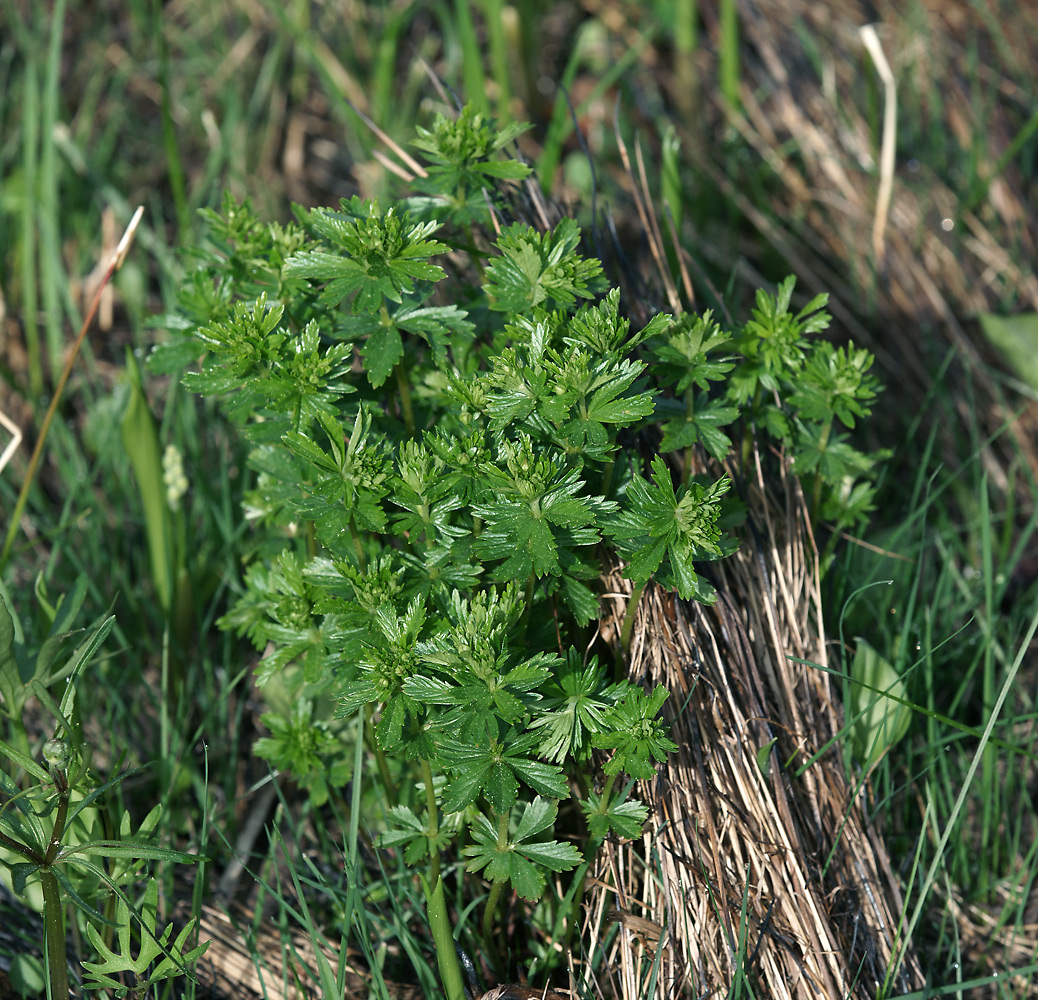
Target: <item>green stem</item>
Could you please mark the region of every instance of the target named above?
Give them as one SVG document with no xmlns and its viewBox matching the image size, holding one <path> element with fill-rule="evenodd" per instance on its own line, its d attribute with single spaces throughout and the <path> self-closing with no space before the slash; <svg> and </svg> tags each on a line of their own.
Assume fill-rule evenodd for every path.
<svg viewBox="0 0 1038 1000">
<path fill-rule="evenodd" d="M 50 842 L 44 860 L 45 867 L 53 864 L 61 848 L 61 841 L 63 837 L 67 814 L 69 798 L 67 788 L 59 797 L 59 803 L 51 833 Z"/>
<path fill-rule="evenodd" d="M 318 547 L 316 537 L 316 529 L 315 522 L 311 521 L 307 521 L 305 531 L 306 547 L 308 558 L 312 559 L 316 557 L 318 553 Z"/>
<path fill-rule="evenodd" d="M 62 903 L 59 884 L 53 872 L 48 867 L 40 870 L 44 902 L 46 952 L 46 960 L 50 985 L 50 994 L 53 1000 L 63 1000 L 69 996 L 69 990 Z"/>
<path fill-rule="evenodd" d="M 815 472 L 812 493 L 811 515 L 817 524 L 820 516 L 820 502 L 822 485 L 823 481 L 819 465 Z M 832 427 L 831 418 L 824 427 L 819 439 L 818 449 L 821 454 L 826 450 Z"/>
<path fill-rule="evenodd" d="M 351 516 L 349 523 L 350 534 L 354 544 L 358 559 L 359 566 L 362 572 L 366 572 L 367 568 L 367 561 L 362 542 L 354 520 Z"/>
<path fill-rule="evenodd" d="M 409 436 L 415 436 L 415 424 L 411 396 L 405 367 L 402 360 L 395 366 L 395 370 L 403 419 Z"/>
<path fill-rule="evenodd" d="M 375 707 L 374 703 L 370 703 L 366 706 L 365 715 L 365 727 L 370 738 L 370 745 L 375 757 L 381 782 L 388 801 L 393 802 L 397 800 L 396 789 L 389 772 L 387 759 L 384 752 L 379 746 L 371 722 Z"/>
<path fill-rule="evenodd" d="M 753 426 L 760 412 L 760 402 L 762 394 L 761 386 L 758 381 L 754 394 L 752 402 L 744 412 L 749 415 L 744 418 L 744 426 L 741 447 L 741 461 L 743 468 L 749 468 L 753 442 Z"/>
<path fill-rule="evenodd" d="M 621 680 L 623 665 L 629 651 L 637 609 L 646 581 L 636 584 L 630 596 L 628 601 L 618 647 L 617 646 L 614 679 L 617 683 Z"/>
<path fill-rule="evenodd" d="M 614 470 L 614 462 L 611 458 L 604 465 L 601 489 L 601 496 L 608 497 Z"/>
<path fill-rule="evenodd" d="M 682 479 L 682 484 L 687 486 L 691 480 L 694 453 L 693 446 L 691 444 L 686 447 L 684 459 L 684 467 Z M 686 391 L 686 423 L 692 423 L 695 413 L 694 386 L 690 386 Z"/>
<path fill-rule="evenodd" d="M 440 854 L 438 849 L 431 846 L 438 836 L 438 809 L 436 801 L 432 770 L 429 760 L 422 758 L 421 763 L 423 780 L 425 784 L 428 816 L 426 833 L 430 841 L 430 884 L 436 885 L 440 875 Z"/>
<path fill-rule="evenodd" d="M 612 790 L 615 783 L 616 774 L 607 775 L 606 781 L 601 796 L 597 812 L 603 815 L 607 813 Z"/>
<path fill-rule="evenodd" d="M 484 945 L 492 965 L 500 971 L 501 965 L 500 957 L 493 934 L 494 916 L 506 882 L 493 882 L 484 912 L 483 923 L 483 933 Z"/>
<path fill-rule="evenodd" d="M 570 915 L 566 931 L 566 941 L 571 940 L 575 928 L 579 927 L 587 873 L 605 838 L 589 838 L 584 851 L 584 861 L 577 871 L 573 885 L 564 902 L 564 908 Z M 607 812 L 616 775 L 609 775 L 606 780 L 596 812 L 603 815 Z"/>
<path fill-rule="evenodd" d="M 484 944 L 494 966 L 501 972 L 501 963 L 494 936 L 494 919 L 497 907 L 507 881 L 494 881 L 485 908 L 483 918 L 483 934 Z M 509 811 L 498 814 L 498 832 L 497 847 L 502 850 L 506 848 L 508 843 Z"/>
<path fill-rule="evenodd" d="M 519 624 L 519 635 L 521 640 L 525 640 L 532 604 L 534 590 L 536 579 L 535 574 L 532 570 L 528 577 L 524 594 L 524 609 Z"/>
</svg>

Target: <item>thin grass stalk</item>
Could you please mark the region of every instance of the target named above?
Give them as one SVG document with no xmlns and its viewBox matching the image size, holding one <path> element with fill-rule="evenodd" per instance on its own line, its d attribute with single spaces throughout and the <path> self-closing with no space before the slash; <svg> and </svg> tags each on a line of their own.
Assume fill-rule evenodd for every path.
<svg viewBox="0 0 1038 1000">
<path fill-rule="evenodd" d="M 64 33 L 64 24 L 67 0 L 57 0 L 52 11 L 43 93 L 41 130 L 42 142 L 38 176 L 26 178 L 28 183 L 38 182 L 39 190 L 37 223 L 40 235 L 40 256 L 39 261 L 42 289 L 42 301 L 49 354 L 53 366 L 61 354 L 63 336 L 62 327 L 62 287 L 66 288 L 66 306 L 70 317 L 76 316 L 62 276 L 61 239 L 58 214 L 60 203 L 57 175 L 58 171 L 57 150 L 53 135 L 58 120 Z"/>
<path fill-rule="evenodd" d="M 490 108 L 486 93 L 486 79 L 483 66 L 482 50 L 478 41 L 470 7 L 470 0 L 455 0 L 455 24 L 458 42 L 461 49 L 462 64 L 461 68 L 466 100 L 475 103 L 479 110 L 489 114 Z"/>
<path fill-rule="evenodd" d="M 497 117 L 500 122 L 505 123 L 512 120 L 511 109 L 512 92 L 509 74 L 507 44 L 505 35 L 504 14 L 504 5 L 502 0 L 483 0 L 484 16 L 488 34 L 491 73 L 497 88 Z"/>
<path fill-rule="evenodd" d="M 130 221 L 96 290 L 90 308 L 69 354 L 41 426 L 17 500 L 9 522 L 3 547 L 0 551 L 0 572 L 5 568 L 10 556 L 15 536 L 41 459 L 44 446 L 59 403 L 86 334 L 99 306 L 103 290 L 121 265 L 128 251 L 143 213 L 143 207 L 138 207 Z"/>
<path fill-rule="evenodd" d="M 738 13 L 735 0 L 720 0 L 720 35 L 719 72 L 721 92 L 730 110 L 735 113 L 739 107 L 739 93 L 740 75 Z"/>
<path fill-rule="evenodd" d="M 28 364 L 29 386 L 34 402 L 42 398 L 44 386 L 38 317 L 36 218 L 36 196 L 34 183 L 27 183 L 24 187 L 22 206 L 21 233 L 21 273 L 23 289 L 23 318 Z M 28 46 L 25 56 L 23 108 L 22 165 L 26 179 L 37 177 L 37 155 L 39 140 L 38 120 L 39 116 L 39 91 L 38 66 L 32 46 Z"/>
<path fill-rule="evenodd" d="M 150 26 L 158 64 L 158 81 L 161 93 L 160 110 L 164 148 L 170 187 L 181 240 L 186 240 L 191 229 L 191 217 L 187 199 L 185 175 L 173 118 L 170 91 L 170 76 L 169 55 L 164 22 L 164 7 L 160 0 L 152 0 Z"/>
</svg>

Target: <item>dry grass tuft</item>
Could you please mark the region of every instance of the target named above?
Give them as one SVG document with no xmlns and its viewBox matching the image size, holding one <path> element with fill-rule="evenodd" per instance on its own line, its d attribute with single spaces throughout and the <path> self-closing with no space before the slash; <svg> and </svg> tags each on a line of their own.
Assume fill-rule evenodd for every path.
<svg viewBox="0 0 1038 1000">
<path fill-rule="evenodd" d="M 742 80 L 739 111 L 726 108 L 717 90 L 704 86 L 699 117 L 686 123 L 686 149 L 696 165 L 738 210 L 760 240 L 734 239 L 715 231 L 697 233 L 694 252 L 721 265 L 745 270 L 748 286 L 757 287 L 768 256 L 778 253 L 809 293 L 830 292 L 830 309 L 844 333 L 873 351 L 892 392 L 922 401 L 948 349 L 958 356 L 948 376 L 965 424 L 976 414 L 992 434 L 1006 421 L 1005 388 L 986 366 L 1001 360 L 976 330 L 976 313 L 1038 310 L 1038 190 L 1019 150 L 1034 128 L 1033 68 L 1038 62 L 1033 6 L 1018 3 L 1000 4 L 997 13 L 963 0 L 866 4 L 857 0 L 820 4 L 804 0 L 758 0 L 739 4 Z M 985 447 L 982 459 L 993 483 L 1005 491 L 1015 451 L 1038 470 L 1033 392 L 1027 421 L 1012 421 L 1008 435 Z M 888 61 L 896 91 L 897 141 L 893 157 L 884 163 L 884 118 L 888 104 L 877 54 Z M 733 129 L 759 162 L 740 168 L 704 130 L 707 119 L 720 131 Z M 699 54 L 702 81 L 717 73 L 710 51 L 718 28 Z M 874 23 L 879 51 L 871 53 L 861 28 Z M 767 204 L 747 192 L 767 186 Z M 969 378 L 974 395 L 958 391 Z M 668 103 L 680 108 L 679 94 L 672 92 Z M 761 164 L 769 168 L 766 182 L 758 178 Z"/>
<path fill-rule="evenodd" d="M 657 996 L 726 994 L 739 977 L 747 977 L 757 995 L 778 998 L 871 997 L 883 980 L 896 948 L 901 897 L 883 845 L 862 814 L 860 788 L 846 769 L 839 742 L 841 715 L 827 666 L 815 550 L 799 485 L 790 474 L 766 484 L 758 457 L 754 477 L 742 485 L 750 516 L 740 552 L 717 567 L 718 602 L 711 608 L 684 603 L 658 589 L 647 589 L 639 606 L 629 676 L 647 685 L 664 684 L 672 694 L 666 706 L 680 750 L 640 792 L 652 812 L 643 842 L 608 846 L 599 864 L 584 937 L 590 950 L 600 941 L 611 919 L 621 922 L 607 966 L 616 982 L 600 984 L 605 993 L 630 998 L 645 996 L 655 947 L 662 938 Z M 617 572 L 610 581 L 615 611 L 603 626 L 609 640 L 616 640 L 630 585 Z M 895 985 L 908 989 L 922 981 L 917 963 L 909 950 Z"/>
</svg>

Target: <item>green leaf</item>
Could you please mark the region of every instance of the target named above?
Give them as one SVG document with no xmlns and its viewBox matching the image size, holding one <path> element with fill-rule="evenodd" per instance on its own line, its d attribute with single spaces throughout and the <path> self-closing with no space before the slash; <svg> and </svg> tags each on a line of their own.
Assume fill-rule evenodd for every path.
<svg viewBox="0 0 1038 1000">
<path fill-rule="evenodd" d="M 131 465 L 141 498 L 152 579 L 160 606 L 166 614 L 171 611 L 174 581 L 172 559 L 172 516 L 167 502 L 158 432 L 144 393 L 139 368 L 129 348 L 125 354 L 126 369 L 130 382 L 130 393 L 127 407 L 121 422 L 123 444 Z"/>
<path fill-rule="evenodd" d="M 401 302 L 404 295 L 413 293 L 415 280 L 437 281 L 445 275 L 442 269 L 423 260 L 450 249 L 446 244 L 425 239 L 439 227 L 435 222 L 411 223 L 406 213 L 393 208 L 382 211 L 377 200 L 363 201 L 355 196 L 349 201 L 343 201 L 339 212 L 316 209 L 306 215 L 307 223 L 332 246 L 333 251 L 317 248 L 296 252 L 286 261 L 282 272 L 284 276 L 330 281 L 320 299 L 322 303 L 335 304 L 353 294 L 352 308 L 359 313 L 378 313 L 386 301 Z"/>
<path fill-rule="evenodd" d="M 619 548 L 627 560 L 624 576 L 642 584 L 655 574 L 662 585 L 675 588 L 683 599 L 709 599 L 710 590 L 699 581 L 693 566 L 695 560 L 717 559 L 723 554 L 717 522 L 721 512 L 720 499 L 732 484 L 728 478 L 722 478 L 708 487 L 694 481 L 675 492 L 671 475 L 662 457 L 658 455 L 653 459 L 653 481 L 651 485 L 638 476 L 630 481 L 623 511 L 604 524 L 604 531 L 621 541 Z M 665 556 L 668 566 L 661 571 Z"/>
<path fill-rule="evenodd" d="M 446 812 L 458 812 L 472 804 L 478 794 L 483 794 L 495 812 L 503 813 L 516 803 L 520 780 L 538 792 L 556 798 L 567 798 L 570 792 L 561 768 L 531 759 L 526 755 L 537 741 L 536 733 L 520 737 L 513 731 L 500 740 L 490 739 L 489 744 L 475 745 L 453 740 L 444 740 L 443 754 L 451 779 L 444 797 L 443 807 Z"/>
<path fill-rule="evenodd" d="M 662 685 L 658 685 L 648 697 L 640 688 L 632 687 L 626 697 L 611 710 L 608 719 L 611 731 L 596 734 L 592 739 L 593 746 L 602 749 L 614 749 L 615 753 L 603 768 L 607 776 L 625 771 L 631 778 L 645 780 L 654 777 L 656 762 L 664 762 L 667 753 L 678 749 L 677 744 L 664 735 L 668 725 L 656 717 L 669 694 Z"/>
<path fill-rule="evenodd" d="M 45 783 L 50 782 L 51 778 L 47 770 L 30 757 L 0 739 L 0 754 L 6 757 L 37 779 Z"/>
<path fill-rule="evenodd" d="M 211 942 L 205 942 L 191 950 L 184 950 L 197 922 L 192 918 L 171 943 L 173 924 L 160 933 L 156 932 L 157 922 L 158 884 L 153 878 L 148 884 L 140 911 L 132 911 L 133 921 L 139 925 L 139 951 L 135 958 L 132 953 L 131 934 L 131 910 L 124 894 L 120 893 L 116 913 L 118 952 L 109 947 L 92 924 L 87 923 L 87 936 L 101 961 L 83 962 L 85 986 L 94 989 L 106 989 L 123 998 L 133 989 L 142 991 L 170 977 L 183 974 L 202 957 Z M 132 974 L 132 985 L 114 976 L 126 973 Z M 162 960 L 150 968 L 162 954 Z"/>
<path fill-rule="evenodd" d="M 552 232 L 541 234 L 530 227 L 515 222 L 503 232 L 496 244 L 502 253 L 487 268 L 485 289 L 496 311 L 524 313 L 549 302 L 564 306 L 574 305 L 578 298 L 589 298 L 594 294 L 595 282 L 602 270 L 600 262 L 584 258 L 575 252 L 580 240 L 580 228 L 575 220 L 568 218 L 561 221 Z"/>
<path fill-rule="evenodd" d="M 614 686 L 610 684 L 605 666 L 594 656 L 585 666 L 577 650 L 570 648 L 565 665 L 560 668 L 557 679 L 548 685 L 537 716 L 530 724 L 530 731 L 539 732 L 540 743 L 537 751 L 539 756 L 560 763 L 569 758 L 579 761 L 586 759 L 590 751 L 591 736 L 608 728 L 607 715 L 613 703 L 611 695 Z"/>
<path fill-rule="evenodd" d="M 377 389 L 384 383 L 395 366 L 403 356 L 404 349 L 399 330 L 394 326 L 379 326 L 368 338 L 362 351 L 365 370 L 372 386 Z"/>
<path fill-rule="evenodd" d="M 202 860 L 199 856 L 173 850 L 142 842 L 100 840 L 67 846 L 58 853 L 57 861 L 62 861 L 77 855 L 94 855 L 112 858 L 125 858 L 158 860 L 185 863 L 194 863 Z"/>
<path fill-rule="evenodd" d="M 644 824 L 648 817 L 648 808 L 642 803 L 636 800 L 611 800 L 603 812 L 600 796 L 594 792 L 589 792 L 588 798 L 579 804 L 587 819 L 589 832 L 593 840 L 602 840 L 611 833 L 623 839 L 631 840 L 641 836 Z"/>
<path fill-rule="evenodd" d="M 850 704 L 852 716 L 851 731 L 854 753 L 864 768 L 869 769 L 905 736 L 911 723 L 911 708 L 906 702 L 907 693 L 904 682 L 891 663 L 861 637 L 856 637 L 856 649 L 850 672 L 852 678 Z"/>
<path fill-rule="evenodd" d="M 0 696 L 3 702 L 2 709 L 13 718 L 20 701 L 18 694 L 24 686 L 20 673 L 15 650 L 15 633 L 14 622 L 4 598 L 0 594 Z"/>
<path fill-rule="evenodd" d="M 1033 390 L 1038 392 L 1038 313 L 1030 312 L 1007 316 L 984 313 L 977 315 L 981 328 L 987 338 L 1005 357 L 1014 373 Z"/>
<path fill-rule="evenodd" d="M 509 882 L 519 895 L 531 901 L 538 900 L 545 889 L 546 879 L 543 869 L 558 872 L 571 870 L 584 859 L 572 844 L 534 839 L 553 826 L 557 813 L 557 803 L 537 797 L 525 806 L 516 829 L 503 844 L 498 844 L 498 832 L 485 816 L 479 815 L 470 828 L 475 845 L 463 849 L 462 854 L 472 859 L 466 863 L 466 870 L 472 872 L 485 870 L 485 877 L 494 882 Z"/>
<path fill-rule="evenodd" d="M 769 778 L 771 765 L 770 759 L 772 750 L 777 742 L 777 738 L 773 738 L 757 750 L 756 759 L 759 770 L 765 779 Z"/>
</svg>

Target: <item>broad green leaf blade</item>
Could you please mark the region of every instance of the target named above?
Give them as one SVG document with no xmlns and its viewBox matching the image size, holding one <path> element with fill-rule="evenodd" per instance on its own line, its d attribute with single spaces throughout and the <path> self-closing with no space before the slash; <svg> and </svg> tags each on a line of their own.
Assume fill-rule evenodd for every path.
<svg viewBox="0 0 1038 1000">
<path fill-rule="evenodd" d="M 1007 316 L 1001 316 L 985 313 L 978 316 L 982 330 L 990 342 L 1002 353 L 1017 376 L 1034 390 L 1038 392 L 1038 313 L 1031 312 Z"/>
<path fill-rule="evenodd" d="M 870 768 L 907 733 L 911 719 L 911 709 L 904 703 L 906 692 L 904 682 L 890 662 L 860 637 L 856 637 L 856 652 L 851 668 L 851 710 L 853 718 L 851 731 L 855 756 L 866 769 Z"/>
<path fill-rule="evenodd" d="M 173 586 L 171 514 L 167 503 L 158 432 L 144 393 L 139 368 L 129 349 L 126 353 L 126 368 L 130 381 L 129 401 L 121 423 L 122 440 L 141 496 L 153 581 L 160 606 L 167 615 L 171 611 Z"/>
</svg>

